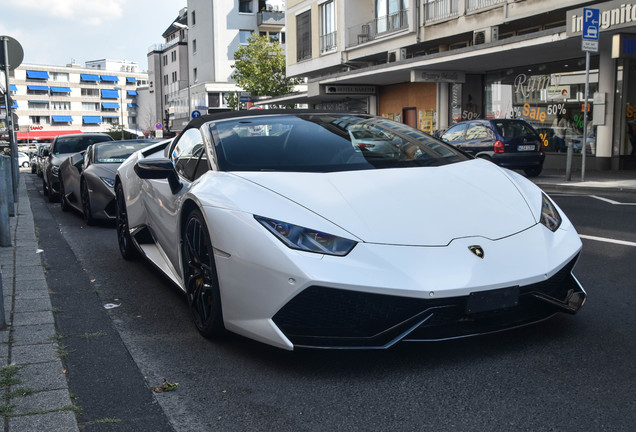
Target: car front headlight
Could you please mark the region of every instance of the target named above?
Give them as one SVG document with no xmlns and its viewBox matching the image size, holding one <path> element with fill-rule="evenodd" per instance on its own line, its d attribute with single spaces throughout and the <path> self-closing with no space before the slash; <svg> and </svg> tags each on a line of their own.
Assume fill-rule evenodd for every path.
<svg viewBox="0 0 636 432">
<path fill-rule="evenodd" d="M 113 188 L 114 188 L 115 183 L 114 179 L 105 177 L 100 177 L 100 178 L 104 184 L 105 183 L 108 187 Z"/>
<path fill-rule="evenodd" d="M 53 165 L 52 165 L 51 169 L 51 173 L 55 176 L 59 176 L 59 166 Z"/>
<path fill-rule="evenodd" d="M 552 231 L 554 232 L 558 229 L 561 224 L 562 220 L 555 206 L 545 194 L 542 194 L 542 208 L 540 222 L 542 224 Z"/>
<path fill-rule="evenodd" d="M 324 254 L 339 256 L 345 256 L 354 248 L 357 242 L 352 240 L 284 222 L 255 215 L 255 219 L 259 222 L 287 246 L 293 249 L 310 252 Z"/>
</svg>

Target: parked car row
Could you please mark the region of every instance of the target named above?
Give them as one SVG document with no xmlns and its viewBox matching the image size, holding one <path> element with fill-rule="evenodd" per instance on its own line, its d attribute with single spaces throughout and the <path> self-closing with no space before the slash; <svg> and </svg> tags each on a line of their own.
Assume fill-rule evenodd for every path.
<svg viewBox="0 0 636 432">
<path fill-rule="evenodd" d="M 583 245 L 573 226 L 556 204 L 528 179 L 398 122 L 367 115 L 301 110 L 263 110 L 217 114 L 195 118 L 177 137 L 139 148 L 114 169 L 135 145 L 121 142 L 96 142 L 83 153 L 69 154 L 53 143 L 48 157 L 68 155 L 59 165 L 58 189 L 52 177 L 44 188 L 62 195 L 61 208 L 75 207 L 90 218 L 115 216 L 117 241 L 123 259 L 146 258 L 184 293 L 199 333 L 214 340 L 229 331 L 284 349 L 309 348 L 388 348 L 399 342 L 442 340 L 497 332 L 541 321 L 559 312 L 576 313 L 585 303 L 586 293 L 572 273 Z M 522 130 L 518 143 L 513 141 L 516 124 L 491 125 L 504 153 L 538 153 L 534 143 Z M 115 193 L 99 200 L 92 195 L 111 188 Z M 45 175 L 55 175 L 49 159 Z"/>
</svg>

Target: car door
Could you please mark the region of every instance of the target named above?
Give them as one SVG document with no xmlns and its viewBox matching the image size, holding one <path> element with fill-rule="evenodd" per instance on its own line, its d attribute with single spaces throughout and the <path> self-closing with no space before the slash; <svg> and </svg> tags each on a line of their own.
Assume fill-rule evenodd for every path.
<svg viewBox="0 0 636 432">
<path fill-rule="evenodd" d="M 156 244 L 160 248 L 160 252 L 168 263 L 174 275 L 181 281 L 180 266 L 180 217 L 179 210 L 184 197 L 191 188 L 193 183 L 201 174 L 209 169 L 202 135 L 199 130 L 194 128 L 186 130 L 172 146 L 170 150 L 170 157 L 182 186 L 180 190 L 174 194 L 167 179 L 157 179 L 143 180 L 144 200 L 150 229 Z"/>
</svg>

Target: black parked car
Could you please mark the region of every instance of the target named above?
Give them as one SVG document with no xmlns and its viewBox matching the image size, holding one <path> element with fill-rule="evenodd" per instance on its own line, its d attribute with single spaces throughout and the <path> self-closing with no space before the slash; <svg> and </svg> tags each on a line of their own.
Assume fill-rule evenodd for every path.
<svg viewBox="0 0 636 432">
<path fill-rule="evenodd" d="M 99 142 L 114 140 L 109 135 L 102 133 L 85 133 L 81 134 L 77 134 L 58 136 L 55 138 L 48 149 L 43 150 L 43 164 L 42 168 L 43 190 L 44 196 L 48 195 L 49 202 L 57 202 L 60 196 L 59 191 L 60 184 L 59 179 L 59 166 L 65 159 L 73 154 L 86 150 L 89 145 Z"/>
<path fill-rule="evenodd" d="M 542 145 L 542 141 L 537 131 L 525 121 L 516 119 L 493 119 L 491 120 L 476 120 L 461 122 L 449 127 L 441 136 L 442 140 L 476 157 L 488 159 L 498 165 L 506 168 L 523 170 L 527 176 L 532 177 L 538 176 L 542 170 L 545 155 Z"/>
</svg>

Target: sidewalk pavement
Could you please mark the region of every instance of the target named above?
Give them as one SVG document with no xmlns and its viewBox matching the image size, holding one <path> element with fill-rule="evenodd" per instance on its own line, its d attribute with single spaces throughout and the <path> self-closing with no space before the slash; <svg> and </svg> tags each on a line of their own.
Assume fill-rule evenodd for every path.
<svg viewBox="0 0 636 432">
<path fill-rule="evenodd" d="M 71 400 L 63 362 L 65 348 L 58 340 L 55 324 L 55 319 L 38 245 L 30 202 L 26 190 L 25 175 L 32 175 L 23 170 L 20 176 L 15 216 L 10 218 L 12 247 L 0 247 L 0 265 L 5 314 L 6 328 L 0 331 L 0 357 L 3 366 L 0 370 L 0 389 L 2 393 L 0 412 L 4 418 L 4 432 L 44 430 L 66 432 L 79 431 L 76 414 L 77 408 Z M 580 182 L 580 172 L 573 172 L 570 182 L 565 181 L 565 172 L 557 170 L 547 170 L 532 180 L 548 193 L 601 193 L 611 191 L 636 192 L 636 171 L 591 171 L 586 174 L 586 181 Z"/>
<path fill-rule="evenodd" d="M 0 331 L 0 389 L 2 396 L 0 403 L 0 413 L 3 417 L 3 431 L 8 432 L 41 431 L 55 431 L 66 432 L 79 431 L 76 415 L 76 408 L 71 399 L 63 363 L 64 348 L 58 341 L 53 310 L 45 277 L 43 264 L 39 253 L 33 217 L 25 183 L 25 175 L 31 175 L 23 171 L 20 175 L 18 201 L 15 206 L 15 216 L 10 218 L 10 228 L 12 247 L 0 247 L 1 286 L 3 294 L 6 327 Z"/>
</svg>

